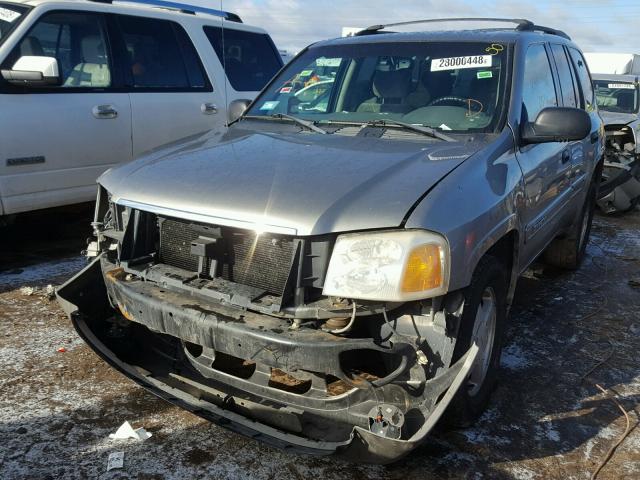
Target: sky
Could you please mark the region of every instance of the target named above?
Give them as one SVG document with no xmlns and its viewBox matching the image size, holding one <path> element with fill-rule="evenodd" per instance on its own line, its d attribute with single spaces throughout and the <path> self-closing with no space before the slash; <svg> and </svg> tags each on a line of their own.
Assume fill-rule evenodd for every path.
<svg viewBox="0 0 640 480">
<path fill-rule="evenodd" d="M 561 1 L 539 0 L 530 1 L 510 0 L 331 0 L 184 0 L 184 3 L 196 4 L 231 11 L 240 15 L 244 22 L 264 28 L 271 34 L 278 47 L 295 53 L 309 44 L 319 40 L 341 36 L 342 27 L 364 27 L 369 25 L 427 18 L 458 17 L 494 17 L 527 18 L 539 24 L 563 30 L 568 33 L 585 52 L 591 51 L 625 53 L 640 53 L 640 0 L 565 0 Z"/>
</svg>

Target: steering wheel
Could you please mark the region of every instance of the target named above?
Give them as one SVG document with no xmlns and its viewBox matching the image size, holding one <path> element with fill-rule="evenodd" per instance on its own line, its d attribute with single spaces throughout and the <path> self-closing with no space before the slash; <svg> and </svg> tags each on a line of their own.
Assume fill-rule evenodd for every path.
<svg viewBox="0 0 640 480">
<path fill-rule="evenodd" d="M 457 103 L 464 107 L 468 109 L 468 116 L 476 115 L 482 112 L 484 107 L 482 103 L 478 100 L 469 98 L 465 98 L 453 96 L 444 96 L 436 99 L 430 102 L 426 107 L 434 106 L 443 103 L 448 102 L 452 102 Z"/>
</svg>

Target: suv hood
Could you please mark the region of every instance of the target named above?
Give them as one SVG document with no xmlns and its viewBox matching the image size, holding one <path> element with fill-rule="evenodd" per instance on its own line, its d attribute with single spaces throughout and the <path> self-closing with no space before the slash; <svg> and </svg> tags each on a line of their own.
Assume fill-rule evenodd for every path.
<svg viewBox="0 0 640 480">
<path fill-rule="evenodd" d="M 359 136 L 354 137 L 300 133 L 285 133 L 253 132 L 234 127 L 221 139 L 205 135 L 188 139 L 106 172 L 99 181 L 111 194 L 116 203 L 179 218 L 277 233 L 309 235 L 400 226 L 406 214 L 420 198 L 453 169 L 482 147 L 480 143 L 448 143 L 436 141 L 398 141 Z"/>
<path fill-rule="evenodd" d="M 634 114 L 614 112 L 610 112 L 602 110 L 600 110 L 601 117 L 606 125 L 626 125 L 630 123 L 638 120 L 638 115 Z"/>
</svg>

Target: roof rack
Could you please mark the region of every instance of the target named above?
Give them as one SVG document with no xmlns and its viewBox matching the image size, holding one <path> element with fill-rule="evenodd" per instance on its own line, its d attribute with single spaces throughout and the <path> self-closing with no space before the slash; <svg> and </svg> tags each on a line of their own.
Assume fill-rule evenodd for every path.
<svg viewBox="0 0 640 480">
<path fill-rule="evenodd" d="M 223 18 L 227 20 L 239 23 L 242 23 L 242 19 L 237 14 L 225 11 L 193 5 L 186 4 L 163 0 L 88 0 L 93 2 L 111 4 L 116 3 L 126 3 L 146 5 L 151 7 L 167 9 L 177 11 L 183 13 L 195 15 L 197 13 L 202 13 Z"/>
<path fill-rule="evenodd" d="M 453 22 L 485 22 L 508 23 L 516 24 L 515 30 L 520 31 L 539 31 L 544 33 L 556 35 L 571 40 L 571 39 L 565 32 L 551 28 L 538 25 L 527 19 L 488 18 L 484 17 L 460 17 L 458 18 L 427 19 L 387 24 L 383 24 L 370 26 L 356 33 L 355 36 L 369 35 L 378 33 L 382 30 L 391 27 L 428 23 Z"/>
</svg>

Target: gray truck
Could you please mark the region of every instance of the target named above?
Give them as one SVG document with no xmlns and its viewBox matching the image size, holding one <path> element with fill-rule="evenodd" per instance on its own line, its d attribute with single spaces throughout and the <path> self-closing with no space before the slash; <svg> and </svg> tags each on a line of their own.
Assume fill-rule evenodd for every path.
<svg viewBox="0 0 640 480">
<path fill-rule="evenodd" d="M 602 182 L 599 188 L 598 206 L 606 213 L 619 213 L 631 210 L 640 202 L 640 135 L 640 84 L 636 75 L 593 74 L 593 81 L 598 107 L 604 123 L 606 141 L 605 146 L 605 160 L 602 175 Z"/>
<path fill-rule="evenodd" d="M 518 276 L 538 257 L 563 268 L 577 268 L 585 254 L 603 162 L 604 138 L 588 68 L 578 47 L 564 33 L 523 20 L 490 19 L 498 28 L 396 33 L 394 24 L 373 26 L 352 37 L 319 42 L 303 50 L 270 83 L 223 136 L 198 135 L 106 172 L 99 180 L 91 263 L 57 292 L 80 336 L 108 363 L 156 395 L 227 428 L 292 452 L 320 455 L 335 454 L 358 462 L 391 463 L 413 450 L 443 416 L 450 425 L 468 425 L 486 406 L 498 375 L 502 339 Z M 433 20 L 408 23 L 418 29 Z"/>
</svg>

